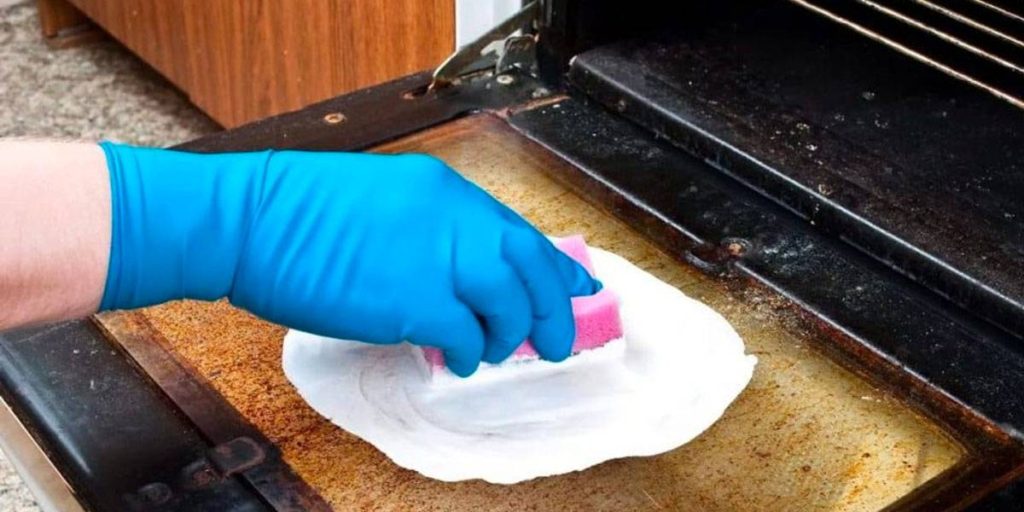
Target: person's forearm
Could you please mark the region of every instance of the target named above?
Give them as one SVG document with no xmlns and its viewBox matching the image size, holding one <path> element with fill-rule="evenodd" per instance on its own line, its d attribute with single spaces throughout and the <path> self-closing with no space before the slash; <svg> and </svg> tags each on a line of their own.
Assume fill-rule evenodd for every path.
<svg viewBox="0 0 1024 512">
<path fill-rule="evenodd" d="M 111 223 L 109 178 L 103 151 L 96 144 L 0 140 L 0 330 L 21 326 L 84 316 L 97 310 L 103 294 L 109 256 Z"/>
<path fill-rule="evenodd" d="M 179 299 L 217 300 L 223 298 L 269 321 L 326 336 L 385 344 L 407 342 L 442 349 L 448 368 L 461 377 L 473 373 L 481 361 L 500 363 L 528 338 L 541 357 L 556 362 L 570 356 L 575 332 L 570 297 L 593 294 L 601 287 L 583 267 L 558 250 L 531 224 L 436 158 L 420 154 L 393 155 L 292 151 L 204 154 L 103 143 L 99 145 L 0 141 L 0 329 L 78 317 L 97 311 L 138 308 Z"/>
</svg>

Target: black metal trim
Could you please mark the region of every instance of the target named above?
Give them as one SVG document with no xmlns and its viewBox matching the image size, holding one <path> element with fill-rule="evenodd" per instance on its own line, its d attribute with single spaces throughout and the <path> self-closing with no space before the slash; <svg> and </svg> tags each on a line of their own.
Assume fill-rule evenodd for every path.
<svg viewBox="0 0 1024 512">
<path fill-rule="evenodd" d="M 178 510 L 251 512 L 269 510 L 263 500 L 235 477 L 215 478 L 195 486 L 187 467 L 204 456 L 210 445 L 120 349 L 105 338 L 90 321 L 82 320 L 0 334 L 0 392 L 72 487 L 86 509 L 98 511 L 167 511 Z"/>
<path fill-rule="evenodd" d="M 498 110 L 544 97 L 551 93 L 542 83 L 526 75 L 516 74 L 511 82 L 497 83 L 490 72 L 482 72 L 465 78 L 455 86 L 427 92 L 432 76 L 427 72 L 422 72 L 315 104 L 301 110 L 272 117 L 179 145 L 175 149 L 198 152 L 233 151 L 251 151 L 271 148 L 285 149 L 358 151 L 483 109 Z"/>
</svg>

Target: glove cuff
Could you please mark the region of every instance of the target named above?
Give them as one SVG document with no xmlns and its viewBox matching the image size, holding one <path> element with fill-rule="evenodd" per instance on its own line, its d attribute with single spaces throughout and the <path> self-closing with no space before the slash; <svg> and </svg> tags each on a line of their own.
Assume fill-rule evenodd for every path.
<svg viewBox="0 0 1024 512">
<path fill-rule="evenodd" d="M 151 148 L 144 148 L 103 142 L 111 184 L 112 236 L 107 278 L 100 310 L 135 308 L 183 298 L 215 300 L 225 296 L 231 291 L 240 255 L 254 214 L 259 205 L 269 152 L 221 154 L 200 154 Z"/>
</svg>

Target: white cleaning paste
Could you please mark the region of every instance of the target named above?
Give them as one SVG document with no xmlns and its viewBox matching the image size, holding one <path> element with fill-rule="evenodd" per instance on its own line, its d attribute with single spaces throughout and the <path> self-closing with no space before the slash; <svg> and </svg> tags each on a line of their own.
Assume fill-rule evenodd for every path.
<svg viewBox="0 0 1024 512">
<path fill-rule="evenodd" d="M 285 338 L 283 362 L 285 374 L 314 409 L 337 425 L 374 445 L 400 466 L 446 481 L 477 479 L 504 484 L 580 470 L 617 457 L 653 455 L 669 451 L 689 441 L 713 424 L 749 382 L 757 358 L 744 354 L 743 342 L 724 317 L 611 252 L 590 248 L 596 275 L 620 296 L 624 338 L 556 364 L 542 361 L 484 368 L 469 378 L 430 382 L 420 370 L 410 345 L 377 346 L 290 331 Z"/>
</svg>

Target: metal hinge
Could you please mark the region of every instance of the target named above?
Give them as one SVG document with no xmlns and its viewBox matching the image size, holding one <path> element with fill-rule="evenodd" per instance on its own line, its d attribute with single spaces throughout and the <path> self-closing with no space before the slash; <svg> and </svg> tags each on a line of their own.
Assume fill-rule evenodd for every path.
<svg viewBox="0 0 1024 512">
<path fill-rule="evenodd" d="M 154 482 L 146 484 L 124 498 L 132 511 L 140 511 L 161 509 L 165 506 L 171 506 L 176 499 L 180 500 L 183 494 L 209 488 L 235 475 L 259 466 L 266 460 L 266 452 L 255 440 L 243 436 L 218 445 L 206 451 L 204 456 L 184 467 L 174 483 Z"/>
<path fill-rule="evenodd" d="M 534 22 L 540 12 L 538 0 L 534 0 L 517 12 L 475 40 L 459 49 L 446 59 L 434 72 L 430 90 L 434 90 L 453 84 L 460 76 L 492 66 L 500 73 L 534 60 L 535 36 L 526 34 L 532 31 Z M 525 35 L 515 35 L 521 29 Z M 493 60 L 485 59 L 494 56 Z"/>
<path fill-rule="evenodd" d="M 248 437 L 238 437 L 226 443 L 222 443 L 207 451 L 206 455 L 185 468 L 183 476 L 187 488 L 201 488 L 252 468 L 262 463 L 265 459 L 265 453 L 262 447 L 252 439 Z"/>
</svg>

